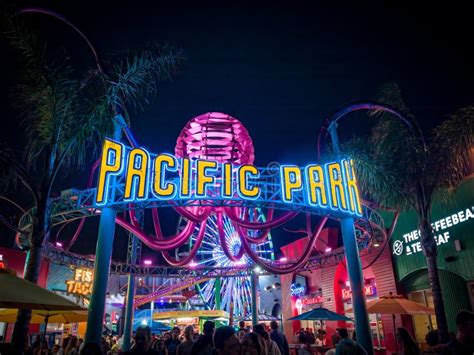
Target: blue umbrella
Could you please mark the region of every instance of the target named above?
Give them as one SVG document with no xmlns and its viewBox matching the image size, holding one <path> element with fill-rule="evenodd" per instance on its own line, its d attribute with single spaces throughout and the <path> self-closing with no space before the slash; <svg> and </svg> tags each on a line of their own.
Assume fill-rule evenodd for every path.
<svg viewBox="0 0 474 355">
<path fill-rule="evenodd" d="M 137 328 L 142 325 L 146 325 L 150 326 L 152 332 L 167 331 L 172 329 L 167 325 L 157 321 L 153 320 L 150 325 L 151 317 L 151 310 L 147 309 L 145 310 L 139 310 L 135 311 L 133 323 L 133 327 L 132 328 L 135 332 Z"/>
<path fill-rule="evenodd" d="M 161 331 L 168 331 L 172 329 L 171 327 L 167 325 L 157 321 L 153 321 L 152 324 L 148 324 L 146 325 L 150 326 L 152 332 Z M 133 331 L 135 331 L 141 326 L 145 324 L 135 323 L 133 326 Z"/>
<path fill-rule="evenodd" d="M 353 321 L 352 319 L 334 312 L 322 307 L 316 308 L 309 311 L 288 319 L 289 320 L 315 320 L 336 321 Z"/>
</svg>

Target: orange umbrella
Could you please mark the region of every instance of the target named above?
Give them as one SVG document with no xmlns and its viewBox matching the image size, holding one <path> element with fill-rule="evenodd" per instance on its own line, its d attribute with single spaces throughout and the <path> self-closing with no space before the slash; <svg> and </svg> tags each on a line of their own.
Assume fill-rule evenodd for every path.
<svg viewBox="0 0 474 355">
<path fill-rule="evenodd" d="M 387 296 L 382 296 L 378 299 L 367 302 L 367 309 L 368 313 L 387 314 L 392 314 L 421 315 L 426 315 L 435 314 L 434 309 L 425 306 L 416 302 L 407 299 L 400 295 L 393 295 L 391 294 Z"/>
<path fill-rule="evenodd" d="M 395 320 L 396 314 L 415 315 L 428 315 L 435 314 L 434 309 L 425 306 L 416 302 L 409 300 L 404 297 L 400 295 L 394 295 L 391 293 L 387 296 L 382 296 L 375 300 L 367 302 L 367 312 L 374 314 L 392 314 L 394 331 L 395 329 Z M 352 308 L 345 312 L 352 313 Z M 398 343 L 396 340 L 397 352 L 398 350 Z"/>
</svg>

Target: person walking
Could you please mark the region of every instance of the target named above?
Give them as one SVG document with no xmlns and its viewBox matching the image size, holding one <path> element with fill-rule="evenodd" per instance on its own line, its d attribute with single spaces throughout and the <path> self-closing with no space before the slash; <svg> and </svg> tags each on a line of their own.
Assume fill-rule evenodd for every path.
<svg viewBox="0 0 474 355">
<path fill-rule="evenodd" d="M 420 351 L 415 341 L 406 328 L 401 327 L 397 329 L 397 340 L 399 341 L 400 347 L 400 353 L 403 355 L 419 355 Z"/>
<path fill-rule="evenodd" d="M 178 327 L 174 327 L 172 330 L 171 334 L 171 338 L 165 341 L 165 347 L 167 355 L 176 355 L 177 353 L 177 349 L 181 342 L 179 339 L 179 334 L 180 336 L 181 331 Z"/>
<path fill-rule="evenodd" d="M 262 338 L 265 345 L 266 350 L 266 354 L 271 355 L 281 355 L 281 353 L 276 342 L 272 340 L 267 332 L 266 333 L 265 326 L 262 324 L 256 324 L 254 328 L 254 332 L 256 333 Z"/>
<path fill-rule="evenodd" d="M 366 351 L 356 342 L 349 338 L 348 332 L 346 328 L 339 328 L 338 331 L 339 335 L 341 338 L 336 348 L 336 355 L 367 355 Z"/>
<path fill-rule="evenodd" d="M 222 326 L 216 329 L 214 336 L 214 348 L 217 355 L 241 355 L 241 345 L 233 327 L 228 326 Z"/>
<path fill-rule="evenodd" d="M 467 354 L 472 355 L 474 352 L 474 313 L 469 311 L 463 310 L 457 314 L 455 319 L 456 321 L 457 332 L 455 338 L 448 343 L 446 347 L 442 353 L 444 355 L 456 355 Z"/>
<path fill-rule="evenodd" d="M 215 327 L 215 323 L 209 320 L 204 322 L 203 329 L 203 333 L 192 346 L 191 355 L 210 355 L 213 353 L 213 349 L 214 345 L 213 338 Z"/>
<path fill-rule="evenodd" d="M 130 350 L 123 353 L 123 355 L 148 354 L 146 355 L 157 355 L 157 352 L 151 348 L 151 328 L 148 326 L 140 326 L 135 333 L 135 343 L 134 347 Z"/>
<path fill-rule="evenodd" d="M 286 337 L 283 333 L 279 331 L 279 326 L 277 322 L 275 321 L 271 321 L 270 326 L 271 330 L 270 333 L 270 337 L 277 345 L 282 355 L 289 355 L 289 345 Z"/>
<path fill-rule="evenodd" d="M 75 336 L 71 336 L 67 346 L 64 352 L 65 354 L 66 355 L 77 355 L 79 351 L 78 342 L 78 338 Z"/>
<path fill-rule="evenodd" d="M 247 333 L 246 333 L 241 341 L 242 351 L 243 354 L 248 355 L 266 355 L 265 352 L 265 346 L 260 336 L 253 332 L 249 332 Z"/>
<path fill-rule="evenodd" d="M 178 346 L 177 351 L 177 355 L 191 355 L 191 352 L 193 344 L 194 328 L 194 327 L 190 325 L 185 328 L 184 333 L 184 341 Z"/>
</svg>

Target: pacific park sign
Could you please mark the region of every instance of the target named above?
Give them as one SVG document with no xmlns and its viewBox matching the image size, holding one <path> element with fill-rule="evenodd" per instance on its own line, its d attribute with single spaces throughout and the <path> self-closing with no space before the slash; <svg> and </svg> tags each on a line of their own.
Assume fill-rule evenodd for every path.
<svg viewBox="0 0 474 355">
<path fill-rule="evenodd" d="M 110 139 L 106 139 L 103 146 L 95 200 L 96 207 L 112 206 L 120 204 L 144 202 L 167 203 L 177 205 L 210 205 L 237 206 L 247 202 L 256 205 L 271 205 L 277 208 L 301 210 L 317 213 L 328 214 L 362 216 L 362 209 L 352 159 L 342 159 L 322 164 L 310 164 L 304 167 L 274 164 L 265 168 L 259 168 L 252 165 L 233 165 L 229 163 L 197 159 L 179 158 L 169 154 L 152 154 L 144 148 L 131 148 Z"/>
</svg>

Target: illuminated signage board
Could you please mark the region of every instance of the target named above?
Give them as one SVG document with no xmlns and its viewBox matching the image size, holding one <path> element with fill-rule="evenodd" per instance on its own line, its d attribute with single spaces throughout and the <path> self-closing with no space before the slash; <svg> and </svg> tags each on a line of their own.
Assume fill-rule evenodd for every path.
<svg viewBox="0 0 474 355">
<path fill-rule="evenodd" d="M 93 270 L 84 268 L 76 268 L 74 271 L 74 279 L 66 281 L 67 288 L 66 291 L 68 293 L 81 295 L 85 296 L 89 296 L 92 292 Z"/>
<path fill-rule="evenodd" d="M 290 292 L 292 296 L 300 296 L 304 295 L 304 294 L 306 290 L 305 286 L 298 284 L 293 283 L 290 287 Z"/>
<path fill-rule="evenodd" d="M 305 305 L 310 305 L 323 303 L 324 301 L 323 297 L 320 295 L 314 297 L 303 299 L 302 300 L 302 304 Z"/>
<path fill-rule="evenodd" d="M 375 287 L 372 285 L 366 285 L 368 286 L 364 286 L 364 292 L 365 296 L 372 296 L 376 295 L 376 287 Z M 345 299 L 351 299 L 352 297 L 352 293 L 351 289 L 343 289 L 342 292 L 342 298 Z"/>
<path fill-rule="evenodd" d="M 207 201 L 212 200 L 227 201 L 238 200 L 262 202 L 311 209 L 325 210 L 329 213 L 335 213 L 362 216 L 362 211 L 358 188 L 352 160 L 344 159 L 324 164 L 311 164 L 304 167 L 293 165 L 283 165 L 260 168 L 250 165 L 236 165 L 198 159 L 178 158 L 169 154 L 154 155 L 143 148 L 130 148 L 118 142 L 106 138 L 103 147 L 95 199 L 95 207 L 108 206 L 121 203 L 145 201 L 172 201 L 183 204 L 190 201 Z"/>
<path fill-rule="evenodd" d="M 431 225 L 434 235 L 436 241 L 438 246 L 447 243 L 451 236 L 449 230 L 453 226 L 464 223 L 474 218 L 474 206 L 457 212 L 451 215 L 435 221 Z M 392 246 L 392 254 L 396 256 L 407 255 L 412 255 L 421 252 L 422 248 L 420 240 L 420 230 L 414 230 L 408 233 L 402 235 L 402 239 L 395 241 Z"/>
</svg>

